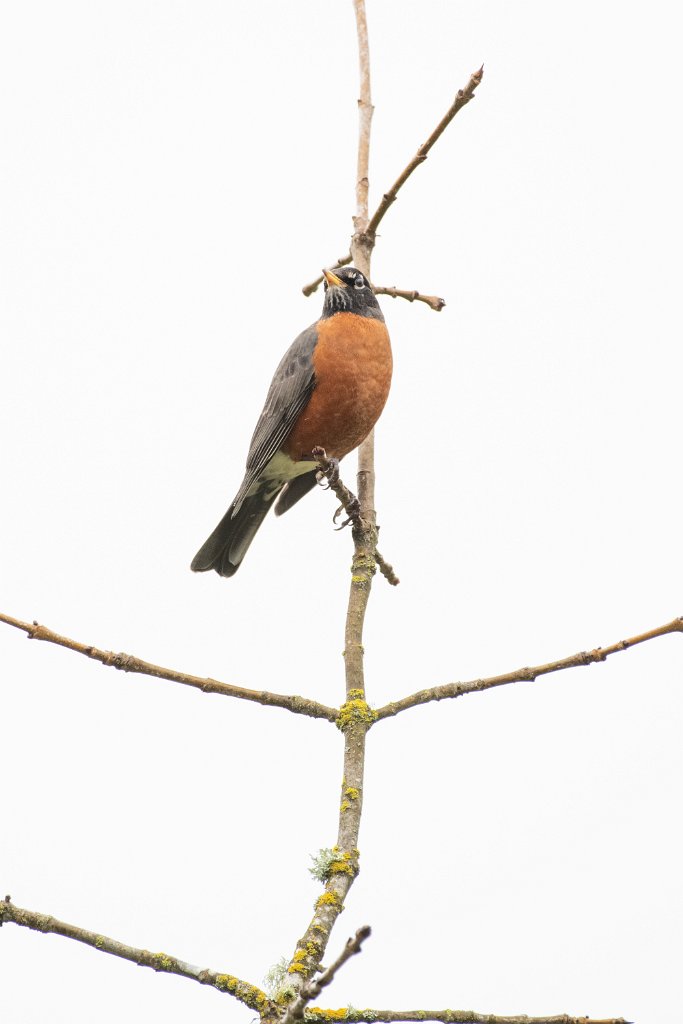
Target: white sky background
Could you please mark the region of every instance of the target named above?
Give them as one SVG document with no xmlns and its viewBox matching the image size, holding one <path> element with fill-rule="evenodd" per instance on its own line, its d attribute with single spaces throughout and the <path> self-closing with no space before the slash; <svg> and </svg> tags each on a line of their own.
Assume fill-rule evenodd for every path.
<svg viewBox="0 0 683 1024">
<path fill-rule="evenodd" d="M 299 287 L 346 250 L 354 204 L 357 62 L 351 3 L 73 2 L 4 4 L 0 56 L 2 366 L 0 608 L 92 644 L 230 682 L 339 702 L 351 535 L 332 532 L 333 496 L 318 491 L 282 520 L 268 519 L 234 580 L 189 573 L 189 560 L 224 512 L 240 482 L 249 439 L 275 365 L 295 335 L 319 316 L 321 297 L 303 298 Z M 483 60 L 486 79 L 385 218 L 374 262 L 374 281 L 444 295 L 445 311 L 383 299 L 397 364 L 391 398 L 377 433 L 378 503 L 383 551 L 402 577 L 398 590 L 376 580 L 366 626 L 367 693 L 375 706 L 427 685 L 487 675 L 609 644 L 683 614 L 681 589 L 680 34 L 672 4 L 448 2 L 368 2 L 375 110 L 371 172 L 373 206 Z M 589 668 L 412 711 L 370 733 L 360 874 L 329 947 L 333 955 L 360 924 L 371 923 L 374 935 L 325 996 L 324 1006 L 466 1008 L 496 1013 L 623 1015 L 642 1024 L 668 1024 L 680 1007 L 683 637 L 674 634 Z M 110 670 L 2 626 L 0 896 L 128 942 L 260 982 L 271 963 L 292 952 L 320 889 L 307 873 L 310 853 L 335 842 L 342 739 L 331 725 Z M 127 1020 L 248 1022 L 254 1013 L 214 991 L 104 956 L 72 942 L 7 926 L 0 933 L 0 999 L 6 1024 L 105 1024 Z"/>
</svg>

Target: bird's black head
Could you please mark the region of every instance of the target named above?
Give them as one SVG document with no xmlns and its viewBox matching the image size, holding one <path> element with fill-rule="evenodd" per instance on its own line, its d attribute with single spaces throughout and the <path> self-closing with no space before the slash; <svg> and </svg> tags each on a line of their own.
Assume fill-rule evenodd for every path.
<svg viewBox="0 0 683 1024">
<path fill-rule="evenodd" d="M 383 320 L 383 316 L 369 282 L 361 272 L 351 266 L 344 266 L 333 271 L 323 270 L 325 293 L 322 320 L 341 312 L 348 312 L 377 319 Z"/>
</svg>

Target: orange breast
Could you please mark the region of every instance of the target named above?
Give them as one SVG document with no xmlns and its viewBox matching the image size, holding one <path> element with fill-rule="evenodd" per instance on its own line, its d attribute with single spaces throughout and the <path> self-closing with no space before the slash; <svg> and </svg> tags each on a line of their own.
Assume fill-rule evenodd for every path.
<svg viewBox="0 0 683 1024">
<path fill-rule="evenodd" d="M 341 458 L 357 447 L 369 434 L 381 413 L 389 393 L 392 371 L 392 356 L 388 332 L 383 321 L 342 312 L 319 322 L 317 343 L 312 356 L 317 386 L 282 449 L 295 460 L 309 459 L 312 448 L 317 445 L 323 447 L 329 457 Z"/>
</svg>

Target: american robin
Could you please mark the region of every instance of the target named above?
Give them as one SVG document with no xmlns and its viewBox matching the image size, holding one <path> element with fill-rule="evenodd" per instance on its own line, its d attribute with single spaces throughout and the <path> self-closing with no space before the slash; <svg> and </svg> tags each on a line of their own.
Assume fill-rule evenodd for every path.
<svg viewBox="0 0 683 1024">
<path fill-rule="evenodd" d="M 387 400 L 392 372 L 392 353 L 384 318 L 368 280 L 356 268 L 346 267 L 324 272 L 325 296 L 321 318 L 297 337 L 284 356 L 275 373 L 251 441 L 244 480 L 226 514 L 193 559 L 191 567 L 196 573 L 213 569 L 226 578 L 235 574 L 262 522 L 274 501 L 276 516 L 284 513 L 315 486 L 317 466 L 311 450 L 320 445 L 331 459 L 338 460 L 360 445 L 372 430 Z"/>
</svg>

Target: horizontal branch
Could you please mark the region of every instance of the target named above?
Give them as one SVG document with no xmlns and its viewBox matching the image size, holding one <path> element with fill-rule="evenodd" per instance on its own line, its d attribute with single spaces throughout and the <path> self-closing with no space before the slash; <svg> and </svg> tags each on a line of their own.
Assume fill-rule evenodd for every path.
<svg viewBox="0 0 683 1024">
<path fill-rule="evenodd" d="M 524 681 L 533 681 L 538 677 L 572 668 L 581 667 L 604 661 L 611 655 L 658 637 L 677 632 L 683 632 L 683 616 L 665 625 L 614 644 L 608 647 L 578 653 L 574 655 L 557 661 L 532 667 L 526 667 L 507 673 L 487 678 L 464 682 L 451 683 L 419 691 L 398 701 L 387 704 L 376 711 L 376 720 L 388 718 L 410 708 L 434 701 L 459 697 L 465 694 L 482 691 L 499 686 Z"/>
<path fill-rule="evenodd" d="M 337 710 L 296 695 L 284 695 L 262 691 L 258 691 L 184 673 L 149 663 L 128 654 L 104 651 L 60 635 L 36 622 L 28 623 L 7 615 L 0 613 L 0 621 L 24 631 L 30 639 L 42 640 L 68 649 L 100 662 L 105 666 L 175 682 L 198 689 L 205 693 L 213 693 L 254 702 L 262 705 L 282 708 L 294 713 L 334 722 L 338 716 Z"/>
<path fill-rule="evenodd" d="M 17 907 L 12 904 L 9 897 L 5 897 L 4 901 L 0 902 L 0 924 L 12 923 L 38 932 L 56 934 L 86 944 L 97 950 L 129 961 L 152 970 L 181 976 L 215 988 L 220 991 L 228 993 L 251 1009 L 260 1013 L 270 1010 L 274 1005 L 260 989 L 231 975 L 197 967 L 162 952 L 155 953 L 142 949 L 138 949 L 103 935 L 58 920 L 53 917 Z"/>
<path fill-rule="evenodd" d="M 622 1018 L 599 1019 L 584 1017 L 575 1017 L 564 1014 L 539 1017 L 532 1017 L 525 1015 L 502 1016 L 472 1011 L 444 1010 L 418 1010 L 400 1011 L 367 1009 L 361 1010 L 350 1008 L 346 1010 L 325 1010 L 315 1007 L 307 1011 L 305 1017 L 306 1024 L 327 1024 L 345 1022 L 349 1024 L 375 1024 L 375 1022 L 421 1022 L 434 1021 L 443 1024 L 630 1024 Z"/>
<path fill-rule="evenodd" d="M 368 235 L 374 237 L 379 225 L 389 208 L 396 199 L 399 191 L 418 166 L 426 160 L 429 152 L 444 131 L 459 111 L 473 98 L 475 90 L 481 82 L 483 77 L 483 65 L 479 70 L 473 73 L 464 89 L 459 89 L 451 106 L 424 144 L 419 147 L 416 154 L 383 197 L 377 209 L 370 220 L 367 230 Z"/>
<path fill-rule="evenodd" d="M 402 298 L 410 302 L 419 301 L 427 304 L 435 311 L 439 312 L 445 307 L 446 303 L 444 299 L 436 296 L 422 294 L 415 290 L 403 290 L 393 287 L 373 286 L 373 290 L 376 295 L 386 295 L 393 298 Z"/>
</svg>

